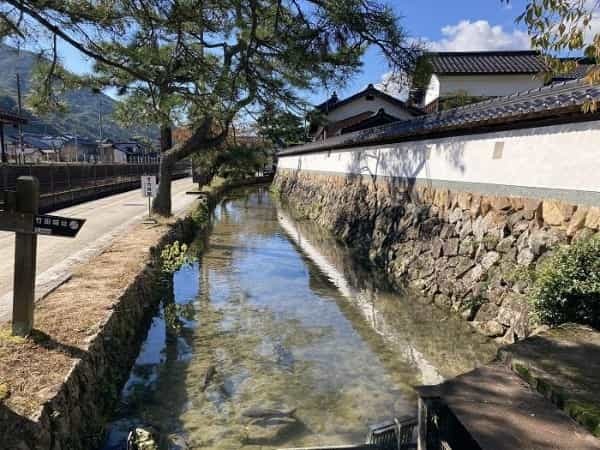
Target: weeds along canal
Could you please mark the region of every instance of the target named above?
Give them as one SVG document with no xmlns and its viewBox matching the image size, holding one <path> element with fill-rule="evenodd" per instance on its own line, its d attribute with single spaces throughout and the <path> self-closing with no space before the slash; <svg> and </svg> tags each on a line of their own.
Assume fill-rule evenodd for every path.
<svg viewBox="0 0 600 450">
<path fill-rule="evenodd" d="M 121 395 L 121 404 L 108 428 L 108 437 L 102 450 L 122 449 L 129 429 L 136 426 L 150 427 L 160 435 L 162 444 L 168 441 L 189 449 L 270 449 L 295 446 L 338 445 L 363 441 L 368 425 L 393 417 L 415 414 L 416 404 L 415 385 L 435 383 L 489 361 L 496 353 L 496 345 L 473 331 L 465 322 L 408 294 L 394 293 L 335 240 L 311 224 L 296 220 L 272 198 L 265 186 L 232 192 L 214 209 L 211 236 L 189 246 L 195 261 L 176 271 Z"/>
</svg>

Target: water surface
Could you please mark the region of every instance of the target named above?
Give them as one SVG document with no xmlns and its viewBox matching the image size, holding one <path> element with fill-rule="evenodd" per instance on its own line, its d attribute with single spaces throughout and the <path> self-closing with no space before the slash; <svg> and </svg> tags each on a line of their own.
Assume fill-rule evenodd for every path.
<svg viewBox="0 0 600 450">
<path fill-rule="evenodd" d="M 272 200 L 264 187 L 233 193 L 215 209 L 212 232 L 196 262 L 174 274 L 172 295 L 167 297 L 150 330 L 122 396 L 122 403 L 105 448 L 119 448 L 129 426 L 137 424 L 152 425 L 164 435 L 175 434 L 185 439 L 191 449 L 269 449 L 295 446 L 328 445 L 363 442 L 368 425 L 393 417 L 415 414 L 416 403 L 413 386 L 436 383 L 489 361 L 495 354 L 495 346 L 453 315 L 425 304 L 413 295 L 393 293 L 334 240 L 310 224 L 298 222 Z M 295 409 L 293 422 L 270 435 L 249 422 L 242 412 L 255 408 Z"/>
</svg>

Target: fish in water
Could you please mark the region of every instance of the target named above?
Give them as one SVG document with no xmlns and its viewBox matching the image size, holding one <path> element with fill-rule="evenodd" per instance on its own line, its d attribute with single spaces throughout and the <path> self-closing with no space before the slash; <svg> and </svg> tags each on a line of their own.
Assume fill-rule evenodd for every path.
<svg viewBox="0 0 600 450">
<path fill-rule="evenodd" d="M 296 408 L 288 409 L 260 408 L 262 407 L 253 407 L 243 411 L 242 416 L 250 418 L 262 418 L 285 417 L 289 417 L 293 416 L 296 411 Z"/>
<path fill-rule="evenodd" d="M 216 372 L 216 369 L 214 365 L 210 365 L 207 369 L 205 373 L 202 390 L 203 393 L 207 388 Z"/>
<path fill-rule="evenodd" d="M 295 360 L 293 354 L 290 350 L 286 348 L 280 343 L 276 343 L 274 346 L 274 351 L 276 355 L 276 360 L 278 365 L 283 367 L 293 372 Z"/>
</svg>

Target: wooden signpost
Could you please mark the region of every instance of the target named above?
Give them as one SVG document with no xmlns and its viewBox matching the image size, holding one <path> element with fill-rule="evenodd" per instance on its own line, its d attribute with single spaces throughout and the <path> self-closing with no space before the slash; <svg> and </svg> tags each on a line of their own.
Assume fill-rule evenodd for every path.
<svg viewBox="0 0 600 450">
<path fill-rule="evenodd" d="M 16 193 L 5 191 L 3 197 L 4 202 L 0 215 L 0 230 L 15 232 L 15 253 L 13 299 L 13 310 L 12 329 L 13 335 L 24 336 L 28 335 L 33 327 L 33 320 L 35 293 L 37 235 L 40 234 L 69 237 L 75 237 L 86 220 L 38 214 L 39 200 L 39 183 L 36 177 L 25 176 L 17 179 Z"/>
</svg>

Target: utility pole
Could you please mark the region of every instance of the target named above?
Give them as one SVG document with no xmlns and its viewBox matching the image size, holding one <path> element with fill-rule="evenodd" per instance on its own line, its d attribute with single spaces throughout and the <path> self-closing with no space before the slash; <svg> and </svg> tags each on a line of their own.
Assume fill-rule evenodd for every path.
<svg viewBox="0 0 600 450">
<path fill-rule="evenodd" d="M 21 92 L 20 77 L 19 73 L 16 73 L 17 92 L 18 102 L 18 113 L 21 118 L 22 116 L 22 103 Z M 22 125 L 20 120 L 18 124 L 19 144 L 20 158 L 24 164 L 24 151 L 23 136 Z"/>
</svg>

